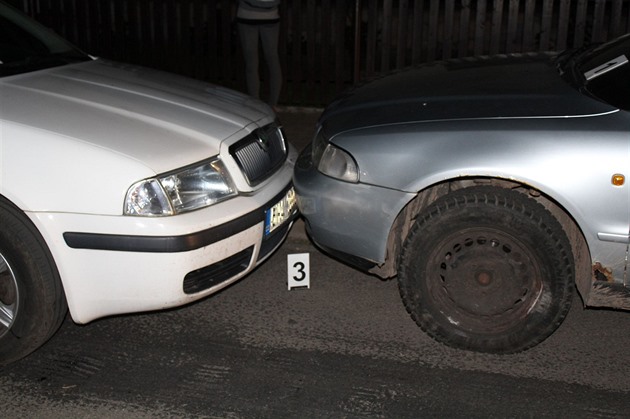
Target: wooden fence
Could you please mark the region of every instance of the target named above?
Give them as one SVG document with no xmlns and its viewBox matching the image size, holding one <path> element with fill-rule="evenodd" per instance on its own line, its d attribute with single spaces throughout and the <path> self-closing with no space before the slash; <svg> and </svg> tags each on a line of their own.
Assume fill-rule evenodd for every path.
<svg viewBox="0 0 630 419">
<path fill-rule="evenodd" d="M 320 106 L 326 104 L 340 91 L 358 81 L 393 70 L 429 61 L 468 56 L 564 49 L 607 40 L 630 31 L 630 0 L 286 0 L 282 3 L 280 54 L 285 76 L 281 104 Z M 243 64 L 234 20 L 235 0 L 8 0 L 13 4 L 92 54 L 162 69 L 244 90 Z"/>
</svg>

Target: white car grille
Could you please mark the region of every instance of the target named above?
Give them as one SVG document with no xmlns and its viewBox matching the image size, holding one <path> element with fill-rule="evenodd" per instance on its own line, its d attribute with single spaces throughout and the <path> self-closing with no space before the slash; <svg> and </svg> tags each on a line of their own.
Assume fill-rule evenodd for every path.
<svg viewBox="0 0 630 419">
<path fill-rule="evenodd" d="M 265 180 L 279 168 L 285 161 L 287 154 L 287 145 L 280 129 L 276 124 L 272 124 L 257 130 L 232 146 L 230 148 L 230 153 L 235 159 L 245 176 L 250 186 L 254 186 Z"/>
</svg>

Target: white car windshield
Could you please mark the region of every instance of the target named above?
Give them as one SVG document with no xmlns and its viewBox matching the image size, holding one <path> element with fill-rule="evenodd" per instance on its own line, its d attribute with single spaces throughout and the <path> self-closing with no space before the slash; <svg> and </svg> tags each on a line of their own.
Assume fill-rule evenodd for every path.
<svg viewBox="0 0 630 419">
<path fill-rule="evenodd" d="M 34 22 L 16 10 L 0 2 L 0 77 L 8 76 L 58 66 L 75 62 L 88 60 L 91 58 L 48 29 Z"/>
</svg>

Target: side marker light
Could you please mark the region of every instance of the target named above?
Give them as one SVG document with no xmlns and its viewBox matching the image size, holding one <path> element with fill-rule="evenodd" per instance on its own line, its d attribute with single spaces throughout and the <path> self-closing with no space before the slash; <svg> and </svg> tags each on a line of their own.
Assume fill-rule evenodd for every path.
<svg viewBox="0 0 630 419">
<path fill-rule="evenodd" d="M 615 174 L 612 176 L 611 183 L 615 186 L 623 186 L 625 183 L 625 176 L 621 174 Z"/>
</svg>

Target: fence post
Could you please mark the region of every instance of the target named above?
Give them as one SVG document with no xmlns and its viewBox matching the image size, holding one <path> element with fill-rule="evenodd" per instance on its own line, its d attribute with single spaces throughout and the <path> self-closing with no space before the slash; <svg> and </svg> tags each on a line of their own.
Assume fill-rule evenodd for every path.
<svg viewBox="0 0 630 419">
<path fill-rule="evenodd" d="M 353 79 L 354 83 L 359 82 L 360 78 L 361 52 L 361 0 L 355 0 L 355 20 L 354 27 L 355 25 L 354 38 L 354 72 Z"/>
</svg>

